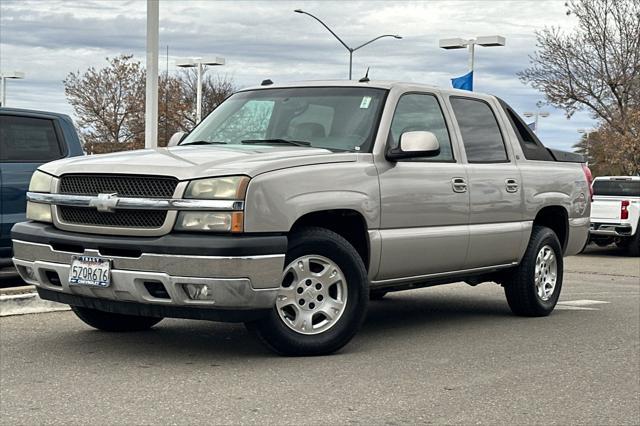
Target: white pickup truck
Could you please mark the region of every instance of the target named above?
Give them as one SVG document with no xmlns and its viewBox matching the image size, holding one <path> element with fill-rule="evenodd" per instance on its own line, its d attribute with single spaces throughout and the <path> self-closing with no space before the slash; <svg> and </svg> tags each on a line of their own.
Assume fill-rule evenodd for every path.
<svg viewBox="0 0 640 426">
<path fill-rule="evenodd" d="M 590 240 L 600 246 L 605 246 L 615 242 L 619 247 L 627 249 L 632 256 L 640 256 L 640 232 L 638 231 L 640 215 L 640 176 L 607 176 L 596 178 L 593 183 L 593 201 L 591 211 Z"/>
</svg>

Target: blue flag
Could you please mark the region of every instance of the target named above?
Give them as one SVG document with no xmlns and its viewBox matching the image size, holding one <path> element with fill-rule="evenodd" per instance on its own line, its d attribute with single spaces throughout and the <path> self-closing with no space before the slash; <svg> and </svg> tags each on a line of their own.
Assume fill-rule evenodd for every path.
<svg viewBox="0 0 640 426">
<path fill-rule="evenodd" d="M 473 71 L 472 71 L 460 77 L 454 78 L 451 79 L 453 89 L 454 88 L 464 90 L 473 91 Z"/>
</svg>

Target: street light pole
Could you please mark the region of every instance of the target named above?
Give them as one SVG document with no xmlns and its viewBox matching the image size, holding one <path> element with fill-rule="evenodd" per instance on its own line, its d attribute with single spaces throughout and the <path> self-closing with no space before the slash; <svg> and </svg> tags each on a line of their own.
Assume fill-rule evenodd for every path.
<svg viewBox="0 0 640 426">
<path fill-rule="evenodd" d="M 159 0 L 147 0 L 146 45 L 147 52 L 146 63 L 146 91 L 145 114 L 145 148 L 157 148 L 158 120 L 158 67 L 159 45 Z"/>
<path fill-rule="evenodd" d="M 0 73 L 0 83 L 1 95 L 0 99 L 1 101 L 0 106 L 6 107 L 6 94 L 7 90 L 6 87 L 6 83 L 7 79 L 25 79 L 25 73 L 16 71 L 12 72 Z"/>
<path fill-rule="evenodd" d="M 199 123 L 201 121 L 202 113 L 202 72 L 203 70 L 202 63 L 199 62 L 197 65 L 197 82 L 196 105 L 196 123 Z"/>
<path fill-rule="evenodd" d="M 539 120 L 539 116 L 545 118 L 549 116 L 549 113 L 545 111 L 540 111 L 540 110 L 544 104 L 540 101 L 539 100 L 536 104 L 537 109 L 535 113 L 531 112 L 527 112 L 523 113 L 524 116 L 528 118 L 533 117 L 531 116 L 535 117 L 534 122 L 534 130 L 533 128 L 534 133 L 538 133 Z"/>
<path fill-rule="evenodd" d="M 590 143 L 590 135 L 593 132 L 582 128 L 581 129 L 577 129 L 577 132 L 585 135 L 585 155 L 586 165 L 589 166 Z"/>
<path fill-rule="evenodd" d="M 196 68 L 197 77 L 196 98 L 196 124 L 200 122 L 202 117 L 202 81 L 205 66 L 225 65 L 225 59 L 218 57 L 205 59 L 201 58 L 196 58 L 180 61 L 175 65 L 182 68 Z"/>
<path fill-rule="evenodd" d="M 370 40 L 354 48 L 352 48 L 345 43 L 338 35 L 321 20 L 317 17 L 311 14 L 300 9 L 296 9 L 294 12 L 307 15 L 319 22 L 323 26 L 345 47 L 349 53 L 349 80 L 353 79 L 352 78 L 352 60 L 354 52 L 379 39 L 387 37 L 391 37 L 397 39 L 402 39 L 402 37 L 398 35 L 388 34 L 381 35 Z"/>
<path fill-rule="evenodd" d="M 474 39 L 453 38 L 447 39 L 439 39 L 439 47 L 447 50 L 467 48 L 468 52 L 468 64 L 469 72 L 474 72 L 475 52 L 475 46 L 478 45 L 485 47 L 492 47 L 505 46 L 506 42 L 505 36 L 493 35 L 491 36 L 479 36 Z"/>
</svg>

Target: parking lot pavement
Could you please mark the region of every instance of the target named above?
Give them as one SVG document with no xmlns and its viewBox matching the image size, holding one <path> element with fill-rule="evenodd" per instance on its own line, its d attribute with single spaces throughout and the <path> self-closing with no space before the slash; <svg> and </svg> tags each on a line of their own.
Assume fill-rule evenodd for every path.
<svg viewBox="0 0 640 426">
<path fill-rule="evenodd" d="M 367 322 L 351 344 L 337 355 L 314 358 L 281 358 L 269 353 L 239 325 L 173 320 L 165 320 L 149 333 L 111 334 L 91 330 L 68 312 L 0 318 L 0 424 L 123 424 L 334 423 L 459 423 L 640 424 L 640 264 L 637 259 L 617 256 L 614 249 L 593 249 L 581 256 L 567 259 L 564 287 L 558 309 L 548 318 L 520 318 L 511 316 L 500 287 L 487 283 L 474 288 L 459 284 L 392 294 L 380 302 L 372 302 Z"/>
</svg>

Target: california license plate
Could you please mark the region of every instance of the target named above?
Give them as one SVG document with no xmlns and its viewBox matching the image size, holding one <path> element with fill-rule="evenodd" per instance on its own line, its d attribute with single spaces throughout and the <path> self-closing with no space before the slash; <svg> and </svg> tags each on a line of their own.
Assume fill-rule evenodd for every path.
<svg viewBox="0 0 640 426">
<path fill-rule="evenodd" d="M 111 263 L 109 259 L 93 256 L 73 256 L 69 276 L 69 285 L 79 285 L 101 287 L 108 287 L 110 284 L 110 269 Z"/>
</svg>

